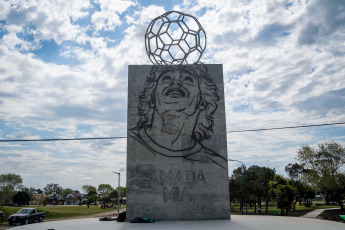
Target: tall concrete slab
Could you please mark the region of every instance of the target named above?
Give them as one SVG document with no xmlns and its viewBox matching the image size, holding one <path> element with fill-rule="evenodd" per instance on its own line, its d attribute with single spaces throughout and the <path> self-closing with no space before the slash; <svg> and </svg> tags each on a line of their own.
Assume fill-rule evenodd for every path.
<svg viewBox="0 0 345 230">
<path fill-rule="evenodd" d="M 146 65 L 129 65 L 128 94 L 127 188 L 127 221 L 131 221 L 136 217 L 148 217 L 158 220 L 196 220 L 229 219 L 230 214 L 226 130 L 222 65 L 162 65 L 158 66 Z"/>
</svg>

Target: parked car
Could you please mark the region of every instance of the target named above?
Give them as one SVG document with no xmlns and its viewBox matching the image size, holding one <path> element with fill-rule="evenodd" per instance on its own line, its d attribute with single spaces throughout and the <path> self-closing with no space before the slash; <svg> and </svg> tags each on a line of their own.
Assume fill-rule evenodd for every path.
<svg viewBox="0 0 345 230">
<path fill-rule="evenodd" d="M 9 225 L 12 225 L 16 223 L 24 224 L 28 224 L 32 222 L 41 222 L 45 219 L 46 215 L 46 213 L 44 212 L 36 212 L 38 211 L 34 208 L 25 208 L 21 209 L 16 213 L 12 215 L 11 214 L 8 218 Z"/>
</svg>

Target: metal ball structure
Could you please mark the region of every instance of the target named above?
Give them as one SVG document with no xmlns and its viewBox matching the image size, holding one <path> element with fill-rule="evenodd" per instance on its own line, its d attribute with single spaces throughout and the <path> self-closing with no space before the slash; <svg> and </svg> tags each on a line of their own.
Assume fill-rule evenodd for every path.
<svg viewBox="0 0 345 230">
<path fill-rule="evenodd" d="M 197 19 L 191 15 L 176 11 L 169 11 L 154 19 L 149 25 L 145 34 L 145 44 L 146 52 L 151 62 L 155 65 L 167 65 L 190 64 L 197 64 L 206 48 L 206 35 L 205 31 Z"/>
</svg>

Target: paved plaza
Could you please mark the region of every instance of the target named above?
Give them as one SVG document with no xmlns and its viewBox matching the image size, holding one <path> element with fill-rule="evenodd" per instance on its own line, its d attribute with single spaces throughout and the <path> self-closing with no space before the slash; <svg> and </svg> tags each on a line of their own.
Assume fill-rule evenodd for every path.
<svg viewBox="0 0 345 230">
<path fill-rule="evenodd" d="M 215 220 L 211 221 L 207 220 L 203 221 L 163 221 L 152 223 L 143 223 L 137 224 L 125 223 L 121 223 L 114 221 L 101 221 L 97 218 L 74 219 L 72 220 L 54 221 L 25 225 L 12 228 L 16 230 L 46 230 L 50 229 L 59 230 L 73 230 L 77 229 L 90 230 L 98 229 L 96 230 L 140 230 L 162 230 L 160 229 L 169 230 L 174 230 L 178 229 L 185 230 L 223 230 L 227 230 L 231 229 L 242 230 L 277 229 L 282 230 L 300 229 L 307 230 L 345 230 L 345 224 L 336 222 L 315 219 L 295 217 L 263 216 L 255 216 L 251 215 L 245 216 L 237 215 L 233 215 L 230 220 Z"/>
</svg>

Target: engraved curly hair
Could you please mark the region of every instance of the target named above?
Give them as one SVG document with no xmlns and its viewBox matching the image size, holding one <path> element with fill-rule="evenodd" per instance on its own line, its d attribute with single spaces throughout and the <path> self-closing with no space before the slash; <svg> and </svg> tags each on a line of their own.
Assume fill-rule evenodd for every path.
<svg viewBox="0 0 345 230">
<path fill-rule="evenodd" d="M 191 73 L 198 79 L 200 91 L 200 102 L 198 106 L 201 111 L 196 122 L 193 133 L 192 139 L 200 142 L 205 139 L 209 139 L 210 135 L 213 131 L 214 121 L 213 115 L 217 108 L 217 101 L 219 101 L 218 88 L 208 73 L 208 70 L 206 66 L 201 64 L 197 64 L 193 65 L 180 65 L 158 66 L 153 66 L 148 77 L 147 78 L 144 89 L 139 96 L 138 114 L 140 117 L 136 128 L 147 128 L 151 126 L 155 104 L 155 92 L 158 80 L 162 73 L 167 71 L 186 70 Z"/>
</svg>

